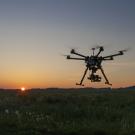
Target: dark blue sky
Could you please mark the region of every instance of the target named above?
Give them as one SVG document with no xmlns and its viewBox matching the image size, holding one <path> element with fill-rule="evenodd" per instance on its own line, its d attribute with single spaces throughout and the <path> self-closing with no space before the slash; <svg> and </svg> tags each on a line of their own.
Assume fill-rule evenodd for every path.
<svg viewBox="0 0 135 135">
<path fill-rule="evenodd" d="M 54 87 L 52 86 L 70 87 L 74 85 L 75 81 L 80 79 L 84 64 L 80 63 L 75 63 L 64 60 L 65 59 L 58 54 L 63 53 L 68 53 L 70 47 L 80 48 L 81 52 L 89 53 L 89 48 L 98 43 L 102 43 L 106 48 L 104 55 L 114 52 L 117 50 L 130 47 L 132 49 L 125 56 L 115 59 L 117 60 L 113 63 L 106 64 L 106 69 L 114 86 L 135 84 L 135 77 L 131 74 L 135 67 L 134 53 L 135 35 L 135 0 L 4 0 L 0 0 L 0 58 L 1 64 L 0 77 L 0 87 L 18 87 L 22 85 L 29 87 Z M 122 78 L 127 75 L 127 77 L 123 82 Z M 103 86 L 103 83 L 98 86 Z"/>
</svg>

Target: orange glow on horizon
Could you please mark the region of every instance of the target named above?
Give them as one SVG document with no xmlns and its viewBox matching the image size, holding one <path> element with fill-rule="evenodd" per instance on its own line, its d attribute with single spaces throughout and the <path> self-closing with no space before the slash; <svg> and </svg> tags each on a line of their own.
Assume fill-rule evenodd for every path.
<svg viewBox="0 0 135 135">
<path fill-rule="evenodd" d="M 27 89 L 25 87 L 21 87 L 21 91 L 25 91 Z"/>
<path fill-rule="evenodd" d="M 35 79 L 31 80 L 30 79 L 25 81 L 24 80 L 22 81 L 16 81 L 12 80 L 12 81 L 9 80 L 6 82 L 7 81 L 1 82 L 0 87 L 3 88 L 12 89 L 16 89 L 20 88 L 21 91 L 25 91 L 27 86 L 27 89 L 36 88 L 42 88 L 40 89 L 49 88 L 53 88 L 51 87 L 56 88 L 83 88 L 79 86 L 77 86 L 75 85 L 78 80 L 79 80 L 78 78 L 76 79 L 77 78 L 70 80 L 66 78 L 61 79 L 57 79 L 59 80 L 49 78 L 48 80 L 45 78 L 38 80 Z M 116 81 L 112 79 L 112 81 L 110 78 L 110 82 L 112 83 L 112 88 L 116 88 L 123 87 L 133 86 L 135 85 L 133 81 L 131 80 L 129 83 L 128 81 L 122 82 L 122 80 Z M 88 80 L 85 80 L 84 84 L 85 86 L 83 87 L 92 87 L 96 88 L 111 87 L 109 86 L 104 84 L 104 80 L 100 83 L 92 83 Z M 23 87 L 20 87 L 21 86 Z"/>
</svg>

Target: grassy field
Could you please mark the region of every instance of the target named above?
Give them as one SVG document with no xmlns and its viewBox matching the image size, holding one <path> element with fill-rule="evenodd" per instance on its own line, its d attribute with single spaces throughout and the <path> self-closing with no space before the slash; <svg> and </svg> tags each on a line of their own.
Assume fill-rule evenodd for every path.
<svg viewBox="0 0 135 135">
<path fill-rule="evenodd" d="M 135 91 L 124 91 L 116 90 L 112 91 L 110 90 L 106 91 L 82 90 L 57 90 L 45 90 L 21 92 L 13 91 L 6 91 L 1 90 L 0 93 L 0 135 L 134 135 L 135 133 Z"/>
</svg>

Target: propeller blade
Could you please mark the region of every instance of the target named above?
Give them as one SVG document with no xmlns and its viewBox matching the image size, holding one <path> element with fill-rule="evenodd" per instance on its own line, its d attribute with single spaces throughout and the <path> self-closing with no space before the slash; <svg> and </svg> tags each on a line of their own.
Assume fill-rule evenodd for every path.
<svg viewBox="0 0 135 135">
<path fill-rule="evenodd" d="M 130 48 L 127 48 L 119 51 L 121 55 L 123 55 L 125 51 L 126 52 L 130 50 Z"/>
<path fill-rule="evenodd" d="M 94 49 L 98 49 L 102 47 L 103 47 L 104 42 L 100 42 L 95 44 L 91 47 L 93 48 L 89 48 L 93 50 Z"/>
<path fill-rule="evenodd" d="M 126 52 L 130 50 L 130 48 L 127 48 L 119 51 L 123 52 Z"/>
<path fill-rule="evenodd" d="M 100 45 L 93 47 L 89 50 L 93 50 L 96 51 L 94 50 L 99 49 L 104 50 L 104 46 L 98 46 Z"/>
<path fill-rule="evenodd" d="M 75 51 L 78 50 L 78 47 L 67 47 L 70 49 L 70 53 L 72 49 L 73 50 Z"/>
<path fill-rule="evenodd" d="M 62 56 L 68 56 L 66 54 L 60 53 L 58 54 Z"/>
<path fill-rule="evenodd" d="M 65 58 L 70 59 L 70 55 L 60 54 L 62 56 L 67 57 Z"/>
</svg>

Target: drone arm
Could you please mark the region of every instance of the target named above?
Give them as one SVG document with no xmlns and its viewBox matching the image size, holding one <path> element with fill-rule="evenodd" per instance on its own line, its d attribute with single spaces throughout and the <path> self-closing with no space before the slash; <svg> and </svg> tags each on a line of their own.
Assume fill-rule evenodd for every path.
<svg viewBox="0 0 135 135">
<path fill-rule="evenodd" d="M 85 58 L 87 57 L 83 55 L 75 52 L 76 53 L 72 53 L 74 54 Z"/>
<path fill-rule="evenodd" d="M 113 85 L 109 83 L 109 81 L 106 76 L 102 67 L 100 67 L 100 69 L 106 81 L 105 84 L 111 85 Z"/>
<path fill-rule="evenodd" d="M 100 47 L 99 51 L 96 56 L 100 56 L 99 55 L 103 50 L 104 52 L 104 48 L 102 47 Z"/>
<path fill-rule="evenodd" d="M 98 55 L 102 52 L 101 51 L 100 49 L 96 56 L 100 56 Z"/>
<path fill-rule="evenodd" d="M 68 59 L 77 60 L 84 60 L 86 59 L 80 58 L 70 58 Z"/>
<path fill-rule="evenodd" d="M 75 51 L 73 48 L 71 51 L 71 54 L 74 54 L 85 58 L 87 57 L 83 55 L 76 52 Z"/>
<path fill-rule="evenodd" d="M 79 84 L 77 82 L 76 85 L 80 85 L 85 86 L 83 85 L 82 84 L 84 79 L 87 73 L 88 69 L 88 67 L 87 67 L 81 80 Z"/>
<path fill-rule="evenodd" d="M 86 60 L 83 58 L 76 58 L 70 57 L 70 54 L 69 56 L 68 54 L 67 59 L 78 60 Z"/>
<path fill-rule="evenodd" d="M 123 55 L 124 54 L 123 51 L 118 51 L 120 52 L 116 54 L 103 57 L 103 59 L 110 58 L 112 58 L 116 56 Z"/>
<path fill-rule="evenodd" d="M 114 60 L 113 57 L 109 57 L 108 58 L 104 58 L 101 60 Z"/>
</svg>

